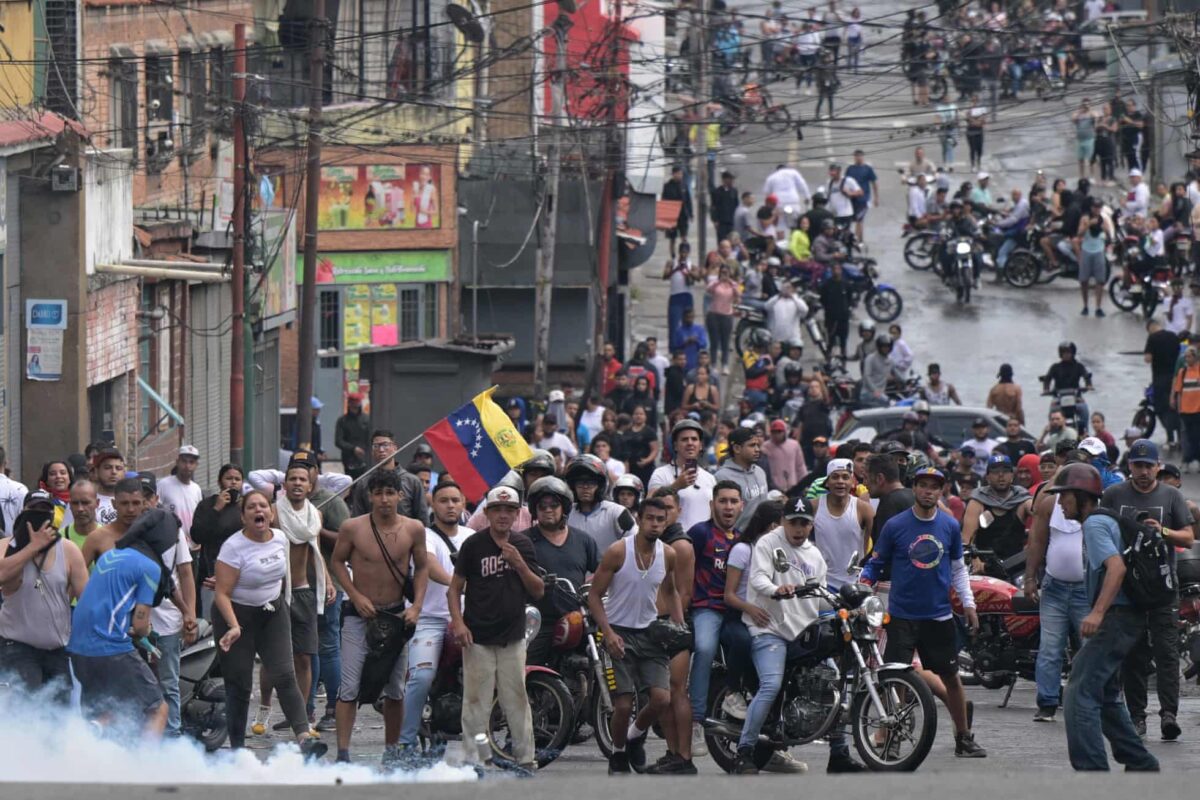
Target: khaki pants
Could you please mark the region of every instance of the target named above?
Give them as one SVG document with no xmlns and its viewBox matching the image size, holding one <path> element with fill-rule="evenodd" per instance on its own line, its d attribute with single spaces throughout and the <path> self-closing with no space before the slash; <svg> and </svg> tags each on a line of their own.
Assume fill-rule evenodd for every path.
<svg viewBox="0 0 1200 800">
<path fill-rule="evenodd" d="M 477 762 L 478 758 L 474 745 L 475 735 L 487 733 L 493 700 L 497 695 L 510 729 L 514 758 L 520 765 L 532 765 L 535 761 L 531 714 L 524 683 L 525 659 L 525 644 L 523 639 L 504 646 L 494 646 L 475 644 L 465 649 L 463 655 L 464 700 L 462 714 L 463 742 L 464 759 L 469 763 Z"/>
</svg>

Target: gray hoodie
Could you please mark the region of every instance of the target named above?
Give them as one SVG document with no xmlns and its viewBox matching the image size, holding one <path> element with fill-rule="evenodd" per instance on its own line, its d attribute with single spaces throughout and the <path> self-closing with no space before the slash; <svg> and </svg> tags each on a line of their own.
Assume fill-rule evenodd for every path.
<svg viewBox="0 0 1200 800">
<path fill-rule="evenodd" d="M 758 505 L 766 498 L 769 488 L 766 474 L 762 467 L 756 464 L 747 469 L 741 467 L 730 457 L 714 474 L 716 481 L 729 480 L 741 486 L 744 509 L 734 526 L 740 531 L 745 528 Z"/>
</svg>

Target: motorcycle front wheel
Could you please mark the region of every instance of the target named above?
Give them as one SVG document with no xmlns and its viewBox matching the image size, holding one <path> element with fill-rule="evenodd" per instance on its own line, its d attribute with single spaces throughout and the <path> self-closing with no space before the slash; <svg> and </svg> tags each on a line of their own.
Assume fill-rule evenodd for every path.
<svg viewBox="0 0 1200 800">
<path fill-rule="evenodd" d="M 775 132 L 785 132 L 789 130 L 793 127 L 791 117 L 787 107 L 780 105 L 768 107 L 765 111 L 763 116 L 766 128 L 770 131 Z"/>
<path fill-rule="evenodd" d="M 936 75 L 929 78 L 928 85 L 928 94 L 931 101 L 936 103 L 944 100 L 948 92 L 948 85 L 944 76 Z"/>
<path fill-rule="evenodd" d="M 888 721 L 880 717 L 869 693 L 864 690 L 856 693 L 851 708 L 851 729 L 856 748 L 865 765 L 872 771 L 915 771 L 927 757 L 936 736 L 937 711 L 933 695 L 926 683 L 912 669 L 900 672 L 886 672 L 879 675 L 876 687 Z"/>
<path fill-rule="evenodd" d="M 900 316 L 903 306 L 901 295 L 895 289 L 887 288 L 874 288 L 868 292 L 864 299 L 867 312 L 872 319 L 880 323 L 890 323 Z"/>
<path fill-rule="evenodd" d="M 1141 438 L 1150 438 L 1154 433 L 1156 426 L 1156 416 L 1152 408 L 1144 406 L 1138 409 L 1133 418 L 1131 425 L 1141 431 Z"/>
<path fill-rule="evenodd" d="M 553 761 L 565 750 L 574 731 L 574 701 L 567 684 L 555 675 L 535 671 L 526 676 L 525 684 L 531 715 L 536 761 L 540 769 Z M 488 734 L 489 744 L 496 755 L 510 761 L 516 761 L 511 752 L 511 738 L 506 718 L 497 700 L 493 705 Z"/>
<path fill-rule="evenodd" d="M 1123 311 L 1130 312 L 1136 310 L 1141 301 L 1137 293 L 1132 292 L 1132 284 L 1125 282 L 1121 276 L 1116 276 L 1110 280 L 1108 287 L 1109 296 L 1115 306 Z"/>
<path fill-rule="evenodd" d="M 1012 286 L 1016 288 L 1028 288 L 1034 285 L 1039 280 L 1040 267 L 1037 260 L 1030 252 L 1014 252 L 1007 260 L 1004 270 L 1004 279 Z"/>
</svg>

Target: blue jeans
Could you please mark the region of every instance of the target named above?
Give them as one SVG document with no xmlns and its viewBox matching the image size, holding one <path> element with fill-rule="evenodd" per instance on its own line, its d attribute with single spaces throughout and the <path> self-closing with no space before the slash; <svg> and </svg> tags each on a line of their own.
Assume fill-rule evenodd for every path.
<svg viewBox="0 0 1200 800">
<path fill-rule="evenodd" d="M 333 601 L 325 606 L 324 612 L 318 619 L 319 645 L 318 655 L 312 658 L 312 685 L 308 696 L 307 711 L 310 716 L 315 712 L 315 700 L 318 684 L 323 682 L 326 692 L 326 713 L 331 714 L 335 708 L 341 679 L 340 641 L 341 637 L 341 607 L 346 595 L 338 590 Z"/>
<path fill-rule="evenodd" d="M 761 634 L 751 638 L 751 655 L 759 680 L 759 687 L 749 705 L 738 745 L 739 749 L 745 747 L 752 747 L 757 740 L 760 731 L 781 688 L 787 657 L 788 643 L 783 639 L 772 634 Z"/>
<path fill-rule="evenodd" d="M 443 618 L 421 616 L 408 646 L 408 666 L 404 697 L 404 715 L 399 740 L 400 745 L 417 746 L 419 730 L 426 701 L 437 670 L 447 624 Z"/>
<path fill-rule="evenodd" d="M 1016 236 L 1005 236 L 997 254 L 997 265 L 1002 269 L 1005 265 L 1011 252 L 1017 247 L 1018 243 Z"/>
<path fill-rule="evenodd" d="M 668 309 L 668 323 L 669 327 L 668 340 L 673 336 L 674 332 L 682 322 L 684 312 L 689 309 L 694 307 L 694 299 L 691 292 L 683 292 L 684 293 L 671 294 L 669 298 Z"/>
<path fill-rule="evenodd" d="M 1095 635 L 1087 641 L 1074 660 L 1065 698 L 1064 711 L 1069 756 L 1072 767 L 1078 771 L 1108 771 L 1109 767 L 1105 745 L 1107 739 L 1117 762 L 1136 770 L 1156 770 L 1159 762 L 1148 751 L 1135 730 L 1121 693 L 1120 672 L 1125 657 L 1146 632 L 1146 614 L 1126 606 L 1111 606 L 1107 612 Z"/>
<path fill-rule="evenodd" d="M 1039 611 L 1040 617 L 1040 640 L 1035 671 L 1037 688 L 1037 704 L 1039 708 L 1057 708 L 1060 697 L 1063 660 L 1071 631 L 1078 635 L 1082 619 L 1091 611 L 1085 582 L 1065 582 L 1045 575 L 1041 583 Z"/>
<path fill-rule="evenodd" d="M 689 692 L 694 722 L 702 723 L 705 718 L 712 664 L 717 652 L 725 616 L 724 612 L 706 608 L 693 609 L 692 618 L 694 637 L 693 655 L 689 681 Z"/>
<path fill-rule="evenodd" d="M 157 667 L 157 675 L 168 707 L 167 734 L 178 735 L 181 729 L 180 697 L 179 682 L 182 635 L 179 633 L 171 635 L 159 635 L 157 646 L 162 654 Z"/>
</svg>

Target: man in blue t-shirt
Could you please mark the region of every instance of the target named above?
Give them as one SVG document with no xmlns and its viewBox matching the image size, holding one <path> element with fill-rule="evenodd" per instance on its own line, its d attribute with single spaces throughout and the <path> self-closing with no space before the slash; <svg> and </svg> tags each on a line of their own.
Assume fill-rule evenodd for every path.
<svg viewBox="0 0 1200 800">
<path fill-rule="evenodd" d="M 1130 771 L 1159 771 L 1158 760 L 1147 750 L 1132 721 L 1121 692 L 1121 668 L 1127 656 L 1147 632 L 1147 614 L 1133 606 L 1121 588 L 1126 572 L 1120 526 L 1113 517 L 1095 513 L 1103 492 L 1101 475 L 1091 464 L 1077 463 L 1062 467 L 1047 492 L 1060 494 L 1060 507 L 1065 517 L 1082 523 L 1087 592 L 1093 600 L 1091 610 L 1081 623 L 1081 635 L 1087 640 L 1073 661 L 1063 704 L 1069 756 L 1072 767 L 1080 771 L 1106 771 L 1110 769 L 1104 744 L 1107 737 L 1115 759 Z"/>
<path fill-rule="evenodd" d="M 965 692 L 958 675 L 958 633 L 950 600 L 951 584 L 962 600 L 966 619 L 973 633 L 980 627 L 964 559 L 960 525 L 937 505 L 946 481 L 944 473 L 930 466 L 915 473 L 912 489 L 916 500 L 912 508 L 891 518 L 882 528 L 873 556 L 861 575 L 864 582 L 874 583 L 885 565 L 891 565 L 890 613 L 884 662 L 911 663 L 915 651 L 920 656 L 923 677 L 949 710 L 955 726 L 956 757 L 986 758 L 987 752 L 976 743 L 970 730 Z"/>
<path fill-rule="evenodd" d="M 82 688 L 82 700 L 86 713 L 106 726 L 124 716 L 143 724 L 147 736 L 161 737 L 167 718 L 167 708 L 157 679 L 145 660 L 135 652 L 134 640 L 147 636 L 151 629 L 151 608 L 155 605 L 164 571 L 161 565 L 140 549 L 120 546 L 101 555 L 74 612 L 71 635 L 67 647 L 74 674 Z"/>
<path fill-rule="evenodd" d="M 845 172 L 846 177 L 851 178 L 857 183 L 862 190 L 862 195 L 852 199 L 854 214 L 856 236 L 861 243 L 863 239 L 863 224 L 870 207 L 879 205 L 879 192 L 876 173 L 872 167 L 865 162 L 865 154 L 863 150 L 859 149 L 854 151 L 854 163 L 847 168 Z"/>
</svg>

